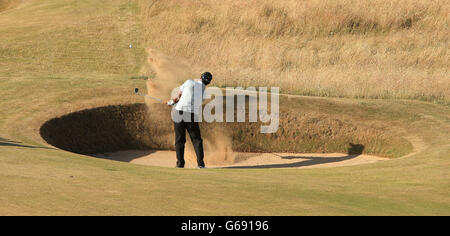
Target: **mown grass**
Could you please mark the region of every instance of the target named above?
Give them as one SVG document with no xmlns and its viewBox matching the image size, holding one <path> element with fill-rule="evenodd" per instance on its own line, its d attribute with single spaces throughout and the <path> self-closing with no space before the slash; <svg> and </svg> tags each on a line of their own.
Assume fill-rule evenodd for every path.
<svg viewBox="0 0 450 236">
<path fill-rule="evenodd" d="M 69 73 L 75 75 L 96 74 L 107 74 L 132 73 L 138 70 L 137 66 L 141 64 L 145 54 L 138 42 L 140 38 L 138 34 L 139 22 L 133 19 L 135 17 L 133 5 L 125 2 L 110 1 L 103 4 L 91 4 L 85 1 L 64 1 L 56 4 L 52 1 L 27 1 L 23 4 L 29 5 L 3 15 L 0 24 L 0 72 L 4 75 L 31 75 L 47 74 L 56 75 Z M 11 38 L 11 33 L 18 36 Z M 128 48 L 131 43 L 133 48 Z M 72 7 L 67 7 L 68 3 Z M 98 14 L 99 10 L 103 14 Z"/>
<path fill-rule="evenodd" d="M 75 111 L 101 106 L 143 102 L 131 94 L 134 87 L 145 87 L 145 81 L 136 78 L 143 76 L 138 69 L 145 60 L 144 39 L 133 35 L 142 32 L 140 21 L 131 14 L 139 9 L 128 1 L 97 1 L 45 0 L 37 1 L 29 0 L 15 8 L 0 13 L 0 173 L 0 215 L 448 215 L 450 211 L 449 184 L 449 155 L 450 107 L 421 101 L 369 99 L 346 99 L 307 97 L 291 98 L 292 105 L 300 107 L 306 111 L 317 111 L 335 116 L 349 116 L 362 122 L 373 120 L 398 131 L 399 136 L 407 139 L 414 145 L 414 152 L 409 156 L 368 165 L 320 169 L 267 169 L 259 170 L 229 169 L 183 170 L 142 166 L 93 158 L 63 151 L 47 145 L 39 134 L 39 127 L 49 119 Z M 236 65 L 211 61 L 201 68 L 223 65 L 235 75 L 245 75 L 249 78 L 266 73 L 256 69 L 241 70 L 247 61 L 235 61 L 243 56 L 225 48 L 223 54 Z M 176 56 L 177 48 L 166 47 L 185 45 L 183 55 L 193 54 L 182 35 L 173 34 L 167 42 L 155 41 L 152 46 L 159 45 L 164 53 Z M 433 80 L 440 69 L 427 69 L 421 66 L 424 61 L 419 61 L 417 67 L 406 66 L 404 71 L 428 73 Z M 177 5 L 165 5 L 165 0 L 152 17 L 165 16 L 167 7 L 172 6 L 174 14 L 182 10 Z M 424 82 L 423 97 L 438 96 L 443 90 L 433 90 Z M 312 80 L 311 94 L 327 90 L 316 80 Z M 358 36 L 347 34 L 349 41 L 345 45 L 359 44 Z M 230 40 L 231 44 L 251 47 L 252 42 Z M 202 56 L 201 52 L 196 56 L 185 56 L 196 65 Z M 400 32 L 395 40 L 402 41 L 403 29 L 392 29 Z M 330 87 L 345 89 L 331 79 Z M 435 83 L 433 88 L 445 88 L 445 82 Z M 131 51 L 128 47 L 130 39 L 137 39 Z M 137 31 L 121 31 L 131 24 Z M 379 76 L 395 72 L 380 69 Z M 435 44 L 439 48 L 442 43 L 437 36 Z M 366 85 L 367 95 L 369 97 L 372 87 Z M 408 84 L 406 79 L 393 84 Z M 290 42 L 285 38 L 272 42 Z M 218 72 L 216 78 L 228 78 Z M 380 43 L 392 41 L 381 37 Z M 415 57 L 413 49 L 410 54 L 401 55 Z M 433 36 L 424 36 L 423 43 Z M 270 50 L 270 40 L 264 45 Z M 183 2 L 183 4 L 196 4 L 199 2 Z M 205 33 L 199 31 L 197 40 Z M 406 89 L 404 94 L 415 95 Z M 429 21 L 440 18 L 425 18 Z M 393 83 L 386 82 L 386 88 Z M 241 85 L 242 80 L 234 80 Z M 413 23 L 411 30 L 418 25 Z"/>
</svg>

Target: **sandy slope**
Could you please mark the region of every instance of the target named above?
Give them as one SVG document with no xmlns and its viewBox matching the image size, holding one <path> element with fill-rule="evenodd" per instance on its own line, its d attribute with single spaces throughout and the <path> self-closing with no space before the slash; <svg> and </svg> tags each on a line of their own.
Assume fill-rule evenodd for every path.
<svg viewBox="0 0 450 236">
<path fill-rule="evenodd" d="M 215 168 L 315 168 L 328 167 L 347 166 L 372 163 L 389 159 L 367 155 L 350 155 L 339 153 L 329 153 L 325 154 L 321 153 L 236 153 L 235 160 L 230 162 L 215 163 L 208 160 L 208 153 L 205 157 L 206 167 Z M 95 154 L 96 157 L 112 160 L 128 162 L 137 164 L 166 167 L 175 167 L 176 156 L 174 151 L 150 150 L 147 151 L 133 150 L 110 153 Z M 193 168 L 197 166 L 195 160 L 191 155 L 186 155 L 186 168 Z M 210 153 L 209 155 L 215 155 Z"/>
</svg>

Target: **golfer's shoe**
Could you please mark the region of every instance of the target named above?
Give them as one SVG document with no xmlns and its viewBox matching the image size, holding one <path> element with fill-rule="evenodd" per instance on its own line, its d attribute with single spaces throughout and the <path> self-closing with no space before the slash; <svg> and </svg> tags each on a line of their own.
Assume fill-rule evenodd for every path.
<svg viewBox="0 0 450 236">
<path fill-rule="evenodd" d="M 199 166 L 196 168 L 201 169 L 207 168 L 204 166 Z"/>
</svg>

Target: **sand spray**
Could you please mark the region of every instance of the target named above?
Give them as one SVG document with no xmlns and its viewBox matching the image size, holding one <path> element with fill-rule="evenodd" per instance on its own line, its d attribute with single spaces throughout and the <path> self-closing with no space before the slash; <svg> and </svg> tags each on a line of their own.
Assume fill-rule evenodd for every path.
<svg viewBox="0 0 450 236">
<path fill-rule="evenodd" d="M 187 63 L 179 59 L 169 57 L 153 49 L 149 48 L 146 50 L 148 55 L 147 60 L 156 75 L 155 78 L 148 78 L 147 85 L 148 95 L 166 100 L 170 99 L 173 89 L 179 86 L 185 81 L 189 79 L 198 78 L 202 72 L 196 74 L 192 72 L 191 66 Z M 209 130 L 202 130 L 202 134 L 205 157 L 204 162 L 208 165 L 232 164 L 235 160 L 235 154 L 232 150 L 232 145 L 231 138 L 224 127 L 210 124 L 206 124 L 203 128 Z M 196 155 L 192 144 L 188 136 L 185 151 L 185 159 L 188 164 L 192 166 L 196 166 Z M 152 119 L 170 119 L 170 112 L 164 112 L 156 113 L 150 111 Z M 164 137 L 170 138 L 166 142 L 174 143 L 174 134 L 169 134 Z M 153 104 L 158 102 L 151 99 L 146 99 L 146 103 L 149 108 Z M 168 107 L 166 109 L 170 110 L 172 108 Z M 174 155 L 174 161 L 176 160 Z"/>
</svg>

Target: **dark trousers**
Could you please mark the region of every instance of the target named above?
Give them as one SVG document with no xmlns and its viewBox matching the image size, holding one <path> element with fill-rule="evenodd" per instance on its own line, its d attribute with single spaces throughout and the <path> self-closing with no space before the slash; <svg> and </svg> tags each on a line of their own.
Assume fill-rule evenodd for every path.
<svg viewBox="0 0 450 236">
<path fill-rule="evenodd" d="M 180 115 L 182 115 L 185 117 L 190 116 L 190 121 L 183 120 L 179 122 L 174 122 L 175 138 L 175 145 L 177 160 L 177 167 L 184 167 L 185 164 L 184 155 L 186 139 L 186 129 L 189 134 L 194 147 L 197 158 L 197 162 L 198 166 L 205 166 L 203 159 L 204 159 L 203 142 L 201 136 L 200 128 L 198 122 L 194 121 L 194 113 L 183 114 L 183 111 L 178 111 Z"/>
</svg>

